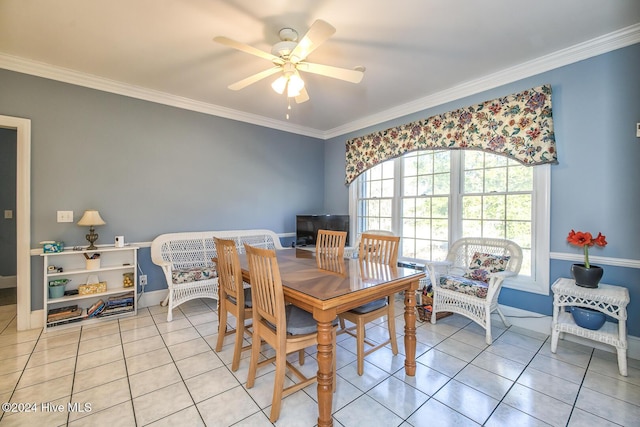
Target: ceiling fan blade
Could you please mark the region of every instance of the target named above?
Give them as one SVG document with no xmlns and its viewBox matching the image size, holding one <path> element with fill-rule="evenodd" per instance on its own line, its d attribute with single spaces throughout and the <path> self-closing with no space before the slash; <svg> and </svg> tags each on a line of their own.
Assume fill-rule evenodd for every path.
<svg viewBox="0 0 640 427">
<path fill-rule="evenodd" d="M 306 88 L 303 87 L 301 90 L 299 95 L 295 97 L 295 99 L 296 103 L 300 104 L 305 102 L 309 100 L 309 96 L 307 91 Z"/>
<path fill-rule="evenodd" d="M 234 90 L 239 90 L 259 81 L 282 70 L 282 68 L 278 66 L 271 68 L 250 76 L 246 78 L 232 84 L 228 86 L 229 89 Z"/>
<path fill-rule="evenodd" d="M 297 69 L 300 71 L 308 72 L 321 75 L 354 83 L 359 83 L 362 79 L 364 74 L 363 71 L 341 68 L 320 64 L 319 64 L 305 62 L 297 64 Z"/>
<path fill-rule="evenodd" d="M 335 33 L 336 29 L 331 25 L 325 21 L 321 20 L 316 20 L 312 25 L 293 50 L 290 55 L 292 62 L 297 63 L 303 60 L 313 51 L 317 48 Z"/>
<path fill-rule="evenodd" d="M 214 41 L 224 45 L 238 50 L 253 55 L 266 59 L 275 63 L 282 63 L 283 61 L 278 57 L 269 53 L 253 47 L 249 45 L 235 41 L 226 37 L 218 36 L 213 39 Z"/>
</svg>

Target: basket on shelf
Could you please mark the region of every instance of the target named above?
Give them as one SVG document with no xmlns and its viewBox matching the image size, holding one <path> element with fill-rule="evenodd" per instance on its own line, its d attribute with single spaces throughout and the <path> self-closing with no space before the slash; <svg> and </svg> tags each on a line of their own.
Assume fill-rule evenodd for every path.
<svg viewBox="0 0 640 427">
<path fill-rule="evenodd" d="M 431 322 L 432 313 L 426 308 L 432 306 L 433 302 L 433 298 L 427 295 L 422 295 L 422 305 L 416 306 L 417 313 L 420 321 L 425 322 Z M 453 314 L 452 312 L 437 312 L 436 315 L 436 320 L 449 316 Z"/>
</svg>

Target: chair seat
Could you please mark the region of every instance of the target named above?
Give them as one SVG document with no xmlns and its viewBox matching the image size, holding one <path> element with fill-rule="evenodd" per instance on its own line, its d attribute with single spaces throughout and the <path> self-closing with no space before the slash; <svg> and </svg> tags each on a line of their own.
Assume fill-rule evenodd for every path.
<svg viewBox="0 0 640 427">
<path fill-rule="evenodd" d="M 177 269 L 172 272 L 172 278 L 173 284 L 191 283 L 192 282 L 213 279 L 218 277 L 217 272 L 215 267 L 194 267 L 196 268 L 182 269 Z"/>
<path fill-rule="evenodd" d="M 289 335 L 303 335 L 317 332 L 317 321 L 314 319 L 312 314 L 293 305 L 288 305 L 285 307 L 286 323 L 286 330 Z M 338 323 L 338 319 L 334 319 L 331 325 L 336 326 Z"/>
<path fill-rule="evenodd" d="M 355 308 L 349 311 L 358 314 L 365 314 L 376 310 L 386 306 L 387 304 L 387 299 L 386 297 L 371 302 Z"/>
<path fill-rule="evenodd" d="M 251 289 L 249 288 L 245 288 L 244 291 L 245 307 L 248 308 L 252 308 Z M 237 304 L 236 300 L 233 296 L 227 295 L 227 299 L 233 303 L 233 304 Z"/>
<path fill-rule="evenodd" d="M 470 279 L 462 276 L 450 275 L 442 275 L 440 277 L 439 284 L 441 288 L 469 295 L 475 296 L 482 299 L 486 299 L 488 291 L 488 284 L 482 281 Z"/>
</svg>

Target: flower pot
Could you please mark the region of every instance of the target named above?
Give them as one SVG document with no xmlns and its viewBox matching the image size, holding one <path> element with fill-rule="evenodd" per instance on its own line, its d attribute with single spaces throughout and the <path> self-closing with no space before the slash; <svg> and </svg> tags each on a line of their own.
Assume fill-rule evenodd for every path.
<svg viewBox="0 0 640 427">
<path fill-rule="evenodd" d="M 571 306 L 571 312 L 574 320 L 577 325 L 584 328 L 592 330 L 597 330 L 601 328 L 604 324 L 606 320 L 605 314 L 599 311 L 593 309 L 574 306 Z"/>
<path fill-rule="evenodd" d="M 576 285 L 587 288 L 597 288 L 599 282 L 603 275 L 603 268 L 598 266 L 592 265 L 588 268 L 585 267 L 584 264 L 573 264 L 571 268 L 571 272 L 574 279 L 575 279 Z"/>
<path fill-rule="evenodd" d="M 54 299 L 63 297 L 65 292 L 66 286 L 65 284 L 58 284 L 56 285 L 50 285 L 49 288 L 49 298 Z"/>
</svg>

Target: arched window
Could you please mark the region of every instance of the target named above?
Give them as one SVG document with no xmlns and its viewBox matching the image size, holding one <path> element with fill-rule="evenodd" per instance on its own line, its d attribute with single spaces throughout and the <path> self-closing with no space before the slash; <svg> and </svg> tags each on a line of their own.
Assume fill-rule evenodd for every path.
<svg viewBox="0 0 640 427">
<path fill-rule="evenodd" d="M 352 220 L 357 234 L 368 229 L 387 229 L 403 237 L 400 258 L 416 261 L 444 259 L 450 242 L 464 236 L 499 237 L 516 241 L 523 249 L 525 258 L 520 274 L 516 280 L 505 283 L 507 287 L 548 295 L 550 169 L 548 164 L 556 162 L 550 102 L 550 88 L 543 87 L 523 92 L 539 100 L 538 92 L 545 94 L 545 103 L 535 104 L 545 111 L 544 130 L 533 132 L 529 145 L 546 134 L 545 146 L 520 153 L 529 157 L 516 159 L 504 149 L 496 153 L 491 149 L 468 146 L 448 146 L 444 149 L 409 142 L 410 136 L 403 138 L 406 151 L 389 151 L 388 160 L 380 155 L 380 161 L 356 174 L 350 187 Z M 531 105 L 520 93 L 501 99 L 504 109 L 514 112 L 516 107 L 507 108 L 509 99 L 513 98 L 526 105 Z M 495 105 L 498 101 L 494 100 L 472 108 L 476 111 L 485 110 L 486 105 Z M 543 129 L 537 124 L 540 120 L 526 121 L 536 129 Z M 386 151 L 369 145 L 370 153 Z M 349 141 L 348 143 L 362 142 L 371 138 L 366 137 Z M 401 133 L 390 130 L 383 133 L 396 136 Z M 525 117 L 534 115 L 530 110 Z M 349 164 L 346 175 L 349 181 Z M 424 122 L 434 122 L 432 117 Z M 539 166 L 532 168 L 535 160 Z M 523 129 L 511 133 L 519 134 Z"/>
</svg>

